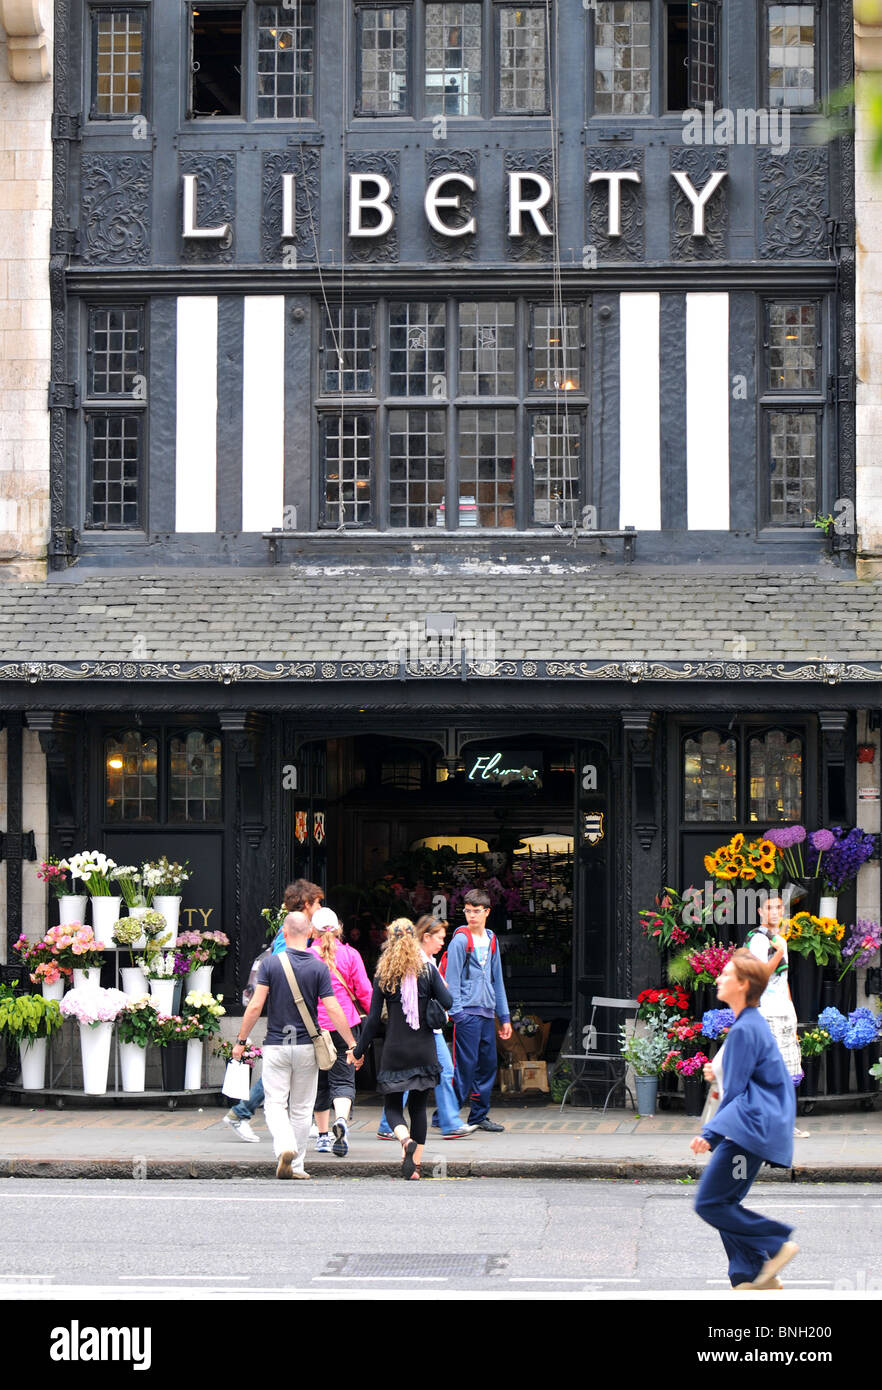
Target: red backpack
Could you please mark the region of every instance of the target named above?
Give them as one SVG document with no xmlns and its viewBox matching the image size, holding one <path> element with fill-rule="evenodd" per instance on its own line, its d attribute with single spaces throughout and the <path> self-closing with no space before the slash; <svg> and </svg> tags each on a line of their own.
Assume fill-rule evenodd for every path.
<svg viewBox="0 0 882 1390">
<path fill-rule="evenodd" d="M 473 934 L 468 926 L 461 926 L 456 928 L 453 935 L 466 934 L 467 940 L 465 966 L 465 977 L 468 979 L 471 956 L 474 950 Z M 448 948 L 444 952 L 441 958 L 439 969 L 442 976 L 446 981 L 448 953 Z M 487 934 L 490 939 L 490 957 L 496 953 L 498 948 L 496 936 L 493 932 L 488 930 Z"/>
</svg>

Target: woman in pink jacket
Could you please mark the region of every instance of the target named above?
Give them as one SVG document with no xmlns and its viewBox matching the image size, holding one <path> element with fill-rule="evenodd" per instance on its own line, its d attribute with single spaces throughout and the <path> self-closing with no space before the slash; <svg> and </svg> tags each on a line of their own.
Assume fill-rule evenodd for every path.
<svg viewBox="0 0 882 1390">
<path fill-rule="evenodd" d="M 320 908 L 312 916 L 311 927 L 314 939 L 310 949 L 328 966 L 335 995 L 357 1040 L 362 1017 L 357 1007 L 359 1001 L 365 1011 L 370 1007 L 372 988 L 360 954 L 341 940 L 341 929 L 336 915 L 330 908 Z M 337 1060 L 329 1071 L 320 1071 L 315 1106 L 315 1121 L 319 1132 L 315 1147 L 318 1153 L 332 1153 L 341 1157 L 348 1153 L 348 1119 L 355 1094 L 355 1066 L 346 1062 L 347 1045 L 335 1030 L 320 1000 L 318 1006 L 318 1025 L 331 1031 L 337 1050 Z M 334 1108 L 333 1145 L 329 1133 L 330 1105 Z"/>
</svg>

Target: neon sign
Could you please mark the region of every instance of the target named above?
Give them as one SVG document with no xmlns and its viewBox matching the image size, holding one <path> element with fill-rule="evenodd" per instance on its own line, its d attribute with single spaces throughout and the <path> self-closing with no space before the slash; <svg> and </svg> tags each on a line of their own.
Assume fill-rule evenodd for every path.
<svg viewBox="0 0 882 1390">
<path fill-rule="evenodd" d="M 477 756 L 468 776 L 469 781 L 493 782 L 502 785 L 508 785 L 515 782 L 531 785 L 538 788 L 543 785 L 537 768 L 526 765 L 518 767 L 508 767 L 503 764 L 503 754 L 499 752 Z"/>
</svg>

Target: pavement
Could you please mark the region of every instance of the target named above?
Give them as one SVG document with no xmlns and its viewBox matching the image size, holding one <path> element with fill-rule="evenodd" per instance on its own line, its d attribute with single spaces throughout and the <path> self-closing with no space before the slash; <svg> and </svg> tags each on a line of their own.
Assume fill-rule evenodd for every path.
<svg viewBox="0 0 882 1390">
<path fill-rule="evenodd" d="M 209 1103 L 170 1110 L 167 1104 L 122 1101 L 97 1107 L 80 1098 L 66 1102 L 63 1109 L 30 1107 L 25 1096 L 0 1093 L 0 1177 L 117 1179 L 274 1178 L 275 1163 L 262 1109 L 252 1123 L 261 1143 L 245 1143 L 222 1121 L 227 1107 Z M 513 1103 L 496 1104 L 490 1114 L 506 1128 L 502 1134 L 478 1132 L 466 1139 L 446 1141 L 431 1130 L 423 1161 L 423 1175 L 456 1178 L 496 1177 L 680 1180 L 699 1177 L 707 1160 L 693 1158 L 688 1145 L 700 1122 L 678 1113 L 662 1112 L 653 1117 L 635 1116 L 631 1110 L 598 1110 L 569 1106 L 562 1115 L 557 1104 Z M 833 1113 L 820 1107 L 797 1121 L 810 1137 L 795 1140 L 794 1166 L 789 1170 L 763 1168 L 761 1179 L 781 1182 L 882 1182 L 882 1111 L 865 1110 L 854 1104 Z M 311 1139 L 306 1168 L 316 1178 L 360 1178 L 399 1174 L 399 1145 L 376 1138 L 381 1106 L 359 1100 L 350 1128 L 350 1152 L 345 1158 L 315 1154 Z"/>
</svg>

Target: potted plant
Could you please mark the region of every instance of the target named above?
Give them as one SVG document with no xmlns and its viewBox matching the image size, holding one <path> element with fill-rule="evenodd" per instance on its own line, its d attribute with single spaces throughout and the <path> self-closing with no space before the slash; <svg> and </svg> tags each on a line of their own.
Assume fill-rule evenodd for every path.
<svg viewBox="0 0 882 1390">
<path fill-rule="evenodd" d="M 136 918 L 127 918 L 119 921 L 114 927 L 113 940 L 120 947 L 125 947 L 129 949 L 130 966 L 119 968 L 123 991 L 128 997 L 138 997 L 148 994 L 148 984 L 146 975 L 136 964 L 134 950 L 143 944 L 146 950 L 146 938 L 141 920 Z"/>
<path fill-rule="evenodd" d="M 8 1042 L 19 1046 L 22 1090 L 44 1090 L 48 1038 L 61 1027 L 63 1022 L 59 1003 L 34 994 L 16 994 L 4 991 L 0 1001 L 0 1035 Z"/>
<path fill-rule="evenodd" d="M 873 1014 L 871 1010 L 862 1007 L 851 1011 L 847 1017 L 834 1007 L 828 1007 L 821 1012 L 818 1018 L 818 1028 L 825 1030 L 829 1035 L 832 1043 L 827 1060 L 827 1094 L 842 1095 L 847 1092 L 851 1052 L 874 1045 L 879 1037 L 882 1017 Z M 834 1044 L 842 1044 L 840 1048 Z"/>
<path fill-rule="evenodd" d="M 157 1011 L 154 1003 L 146 993 L 138 997 L 127 996 L 126 1006 L 117 1016 L 117 1031 L 120 1047 L 120 1056 L 123 1090 L 127 1092 L 141 1092 L 145 1090 L 146 1068 L 146 1048 L 154 1040 L 157 1026 Z"/>
<path fill-rule="evenodd" d="M 188 991 L 206 992 L 210 990 L 213 967 L 223 959 L 229 947 L 229 938 L 221 931 L 208 932 L 188 931 L 178 935 L 175 945 L 176 952 L 186 961 L 187 975 L 186 987 Z"/>
<path fill-rule="evenodd" d="M 164 951 L 158 948 L 151 949 L 149 945 L 143 956 L 137 958 L 136 965 L 142 971 L 148 982 L 151 997 L 155 1000 L 157 1008 L 162 1014 L 172 1014 L 175 989 L 179 976 L 186 971 L 186 963 L 172 950 Z"/>
<path fill-rule="evenodd" d="M 818 1096 L 818 1084 L 821 1059 L 832 1042 L 829 1032 L 819 1026 L 803 1030 L 799 1035 L 799 1042 L 803 1068 L 803 1080 L 801 1088 L 803 1097 L 809 1099 Z"/>
<path fill-rule="evenodd" d="M 79 878 L 86 888 L 92 902 L 92 922 L 96 940 L 100 943 L 110 936 L 113 925 L 118 919 L 122 900 L 111 893 L 111 873 L 117 867 L 114 861 L 98 851 L 87 851 L 74 856 L 67 862 L 72 878 Z"/>
<path fill-rule="evenodd" d="M 49 928 L 41 944 L 49 948 L 50 958 L 60 965 L 72 971 L 74 988 L 98 988 L 100 984 L 100 975 L 104 960 L 100 944 L 96 941 L 92 928 L 84 925 L 72 924 Z"/>
<path fill-rule="evenodd" d="M 172 863 L 163 855 L 158 860 L 145 862 L 142 866 L 142 881 L 147 901 L 165 916 L 173 938 L 177 935 L 181 900 L 181 888 L 191 875 L 187 872 L 189 861 L 185 861 L 183 865 L 176 862 Z"/>
<path fill-rule="evenodd" d="M 51 857 L 42 861 L 37 874 L 38 879 L 46 883 L 58 901 L 59 913 L 59 922 L 64 925 L 74 922 L 81 923 L 85 920 L 87 901 L 87 894 L 76 893 L 67 860 L 59 860 Z"/>
<path fill-rule="evenodd" d="M 150 908 L 145 895 L 141 871 L 137 866 L 117 866 L 110 874 L 111 879 L 119 884 L 122 898 L 126 905 L 129 916 L 137 919 L 143 917 Z"/>
<path fill-rule="evenodd" d="M 833 826 L 830 832 L 834 838 L 823 859 L 823 866 L 818 868 L 824 894 L 829 898 L 837 898 L 855 880 L 861 866 L 869 860 L 876 851 L 877 836 L 865 832 L 857 826 L 847 830 L 842 826 Z M 819 915 L 837 916 L 835 909 L 826 915 L 819 910 Z"/>
<path fill-rule="evenodd" d="M 684 1106 L 685 1114 L 693 1117 L 700 1116 L 703 1110 L 705 1090 L 703 1068 L 711 1059 L 702 1051 L 684 1053 L 677 1048 L 668 1053 L 664 1065 L 665 1069 L 671 1071 L 682 1081 L 684 1094 Z M 697 1025 L 700 1033 L 701 1025 Z"/>
<path fill-rule="evenodd" d="M 179 1092 L 184 1090 L 187 1043 L 192 1035 L 191 1025 L 178 1015 L 165 1014 L 159 1009 L 152 1039 L 160 1048 L 163 1090 Z"/>
<path fill-rule="evenodd" d="M 41 985 L 44 998 L 59 1001 L 63 995 L 66 981 L 71 979 L 72 969 L 59 963 L 50 946 L 43 940 L 37 943 L 29 943 L 22 933 L 18 940 L 13 944 L 13 948 L 20 957 L 21 964 L 28 969 L 30 981 Z"/>
<path fill-rule="evenodd" d="M 76 1019 L 79 1024 L 83 1075 L 83 1089 L 86 1094 L 106 1094 L 111 1042 L 114 1022 L 127 1003 L 127 998 L 121 991 L 114 989 L 90 989 L 74 988 L 66 994 L 59 1007 L 64 1016 Z"/>
<path fill-rule="evenodd" d="M 207 992 L 191 991 L 186 995 L 181 1015 L 189 1029 L 186 1058 L 184 1090 L 199 1090 L 201 1085 L 203 1045 L 205 1041 L 215 1036 L 220 1028 L 220 1019 L 227 1013 L 222 1004 L 222 995 L 215 996 Z"/>
<path fill-rule="evenodd" d="M 658 1081 L 669 1049 L 665 1032 L 654 1023 L 650 1023 L 646 1033 L 628 1032 L 624 1024 L 620 1029 L 620 1054 L 634 1071 L 637 1094 L 637 1108 L 640 1115 L 649 1116 L 655 1115 Z"/>
</svg>

